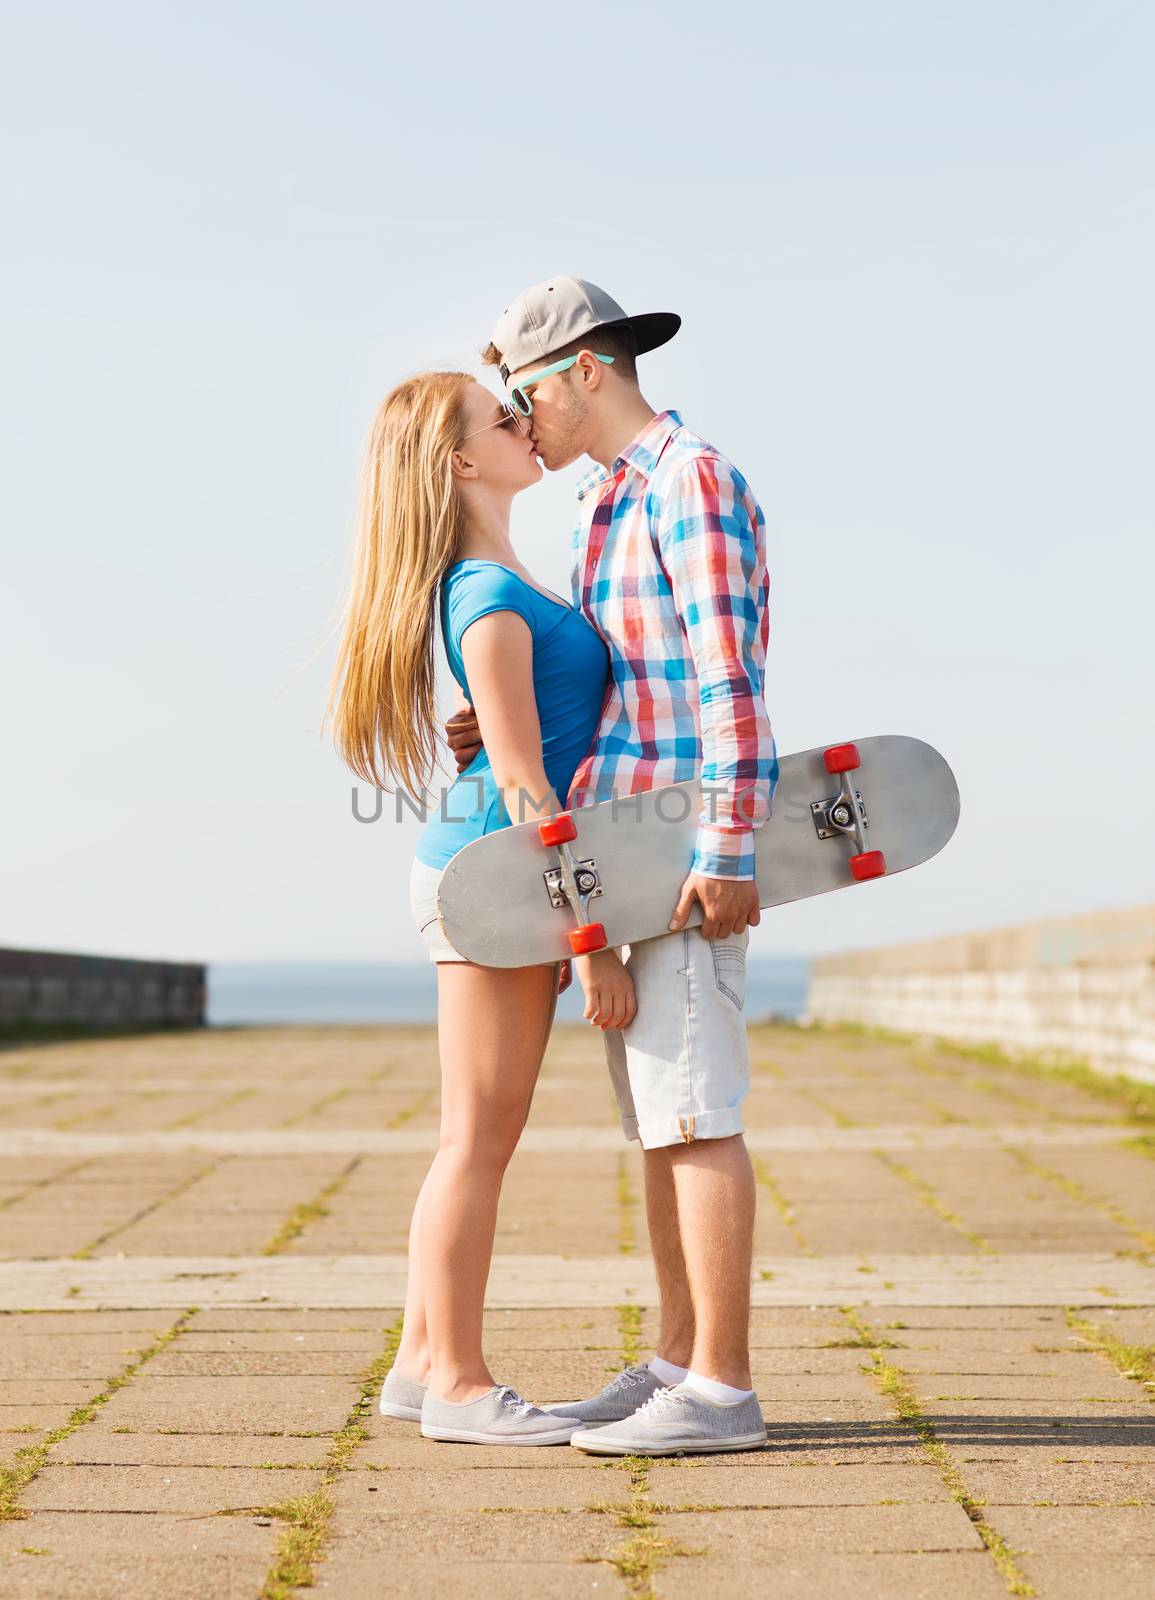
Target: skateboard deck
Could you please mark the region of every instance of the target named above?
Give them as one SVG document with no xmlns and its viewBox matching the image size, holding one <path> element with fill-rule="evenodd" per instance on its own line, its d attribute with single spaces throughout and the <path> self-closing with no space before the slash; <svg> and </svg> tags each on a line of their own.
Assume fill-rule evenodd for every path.
<svg viewBox="0 0 1155 1600">
<path fill-rule="evenodd" d="M 586 949 L 620 946 L 665 934 L 693 857 L 701 800 L 701 784 L 695 779 L 573 810 L 554 819 L 515 824 L 471 842 L 453 857 L 440 879 L 437 903 L 440 922 L 451 945 L 470 962 L 502 968 L 558 962 Z M 781 757 L 771 815 L 755 830 L 759 906 L 771 907 L 913 868 L 941 851 L 955 831 L 961 806 L 951 767 L 936 749 L 916 738 L 885 734 Z M 685 926 L 701 923 L 702 907 L 696 902 Z"/>
</svg>

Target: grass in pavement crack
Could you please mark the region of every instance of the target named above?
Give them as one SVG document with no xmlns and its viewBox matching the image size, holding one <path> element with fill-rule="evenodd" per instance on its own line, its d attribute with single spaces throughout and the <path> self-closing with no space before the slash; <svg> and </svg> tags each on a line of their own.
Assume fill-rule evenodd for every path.
<svg viewBox="0 0 1155 1600">
<path fill-rule="evenodd" d="M 342 1188 L 363 1160 L 363 1156 L 356 1156 L 311 1200 L 295 1206 L 278 1232 L 264 1247 L 262 1253 L 267 1256 L 282 1253 L 302 1234 L 309 1225 L 329 1215 L 328 1201 Z"/>
<path fill-rule="evenodd" d="M 636 1223 L 637 1195 L 631 1183 L 627 1154 L 619 1153 L 617 1168 L 617 1196 L 619 1225 L 618 1234 L 618 1249 L 621 1254 L 628 1255 L 633 1253 L 636 1245 Z"/>
<path fill-rule="evenodd" d="M 961 1217 L 942 1201 L 932 1186 L 911 1169 L 883 1151 L 874 1150 L 875 1157 L 911 1187 L 925 1206 L 970 1243 L 980 1253 L 993 1255 L 997 1253 L 989 1241 L 966 1225 Z"/>
<path fill-rule="evenodd" d="M 354 1085 L 346 1085 L 328 1093 L 302 1110 L 292 1114 L 278 1124 L 278 1128 L 285 1129 L 297 1126 L 353 1093 Z"/>
<path fill-rule="evenodd" d="M 959 1468 L 947 1447 L 937 1436 L 932 1422 L 923 1412 L 917 1397 L 905 1374 L 883 1355 L 884 1342 L 851 1307 L 843 1307 L 842 1315 L 871 1351 L 872 1362 L 871 1371 L 878 1388 L 893 1404 L 899 1417 L 917 1436 L 924 1454 L 935 1466 L 944 1485 L 970 1519 L 1010 1593 L 1029 1597 L 1037 1593 L 1017 1564 L 1015 1555 L 1002 1536 L 986 1519 L 980 1502 L 971 1495 Z"/>
<path fill-rule="evenodd" d="M 769 1194 L 780 1219 L 797 1243 L 802 1254 L 806 1256 L 813 1256 L 814 1252 L 802 1232 L 797 1222 L 795 1212 L 785 1197 L 763 1158 L 751 1150 L 751 1160 L 757 1181 Z"/>
<path fill-rule="evenodd" d="M 114 1226 L 72 1254 L 69 1259 L 82 1260 L 91 1258 L 95 1251 L 105 1245 L 112 1239 L 179 1197 L 215 1170 L 219 1163 L 214 1159 L 137 1212 L 127 1220 Z"/>
<path fill-rule="evenodd" d="M 1022 1110 L 1028 1111 L 1035 1118 L 1052 1119 L 1058 1114 L 1037 1097 L 1020 1092 L 990 1076 L 976 1073 L 961 1075 L 957 1068 L 940 1066 L 912 1049 L 907 1056 L 908 1065 L 916 1072 L 948 1083 L 956 1089 L 972 1090 L 1001 1100 Z"/>
<path fill-rule="evenodd" d="M 796 1091 L 799 1095 L 808 1100 L 818 1109 L 832 1117 L 836 1126 L 844 1128 L 860 1126 L 858 1120 L 843 1111 L 821 1096 L 810 1089 L 799 1086 Z"/>
<path fill-rule="evenodd" d="M 669 1508 L 654 1505 L 649 1498 L 648 1474 L 650 1463 L 647 1457 L 622 1457 L 610 1469 L 628 1472 L 630 1482 L 629 1500 L 595 1503 L 586 1508 L 591 1512 L 613 1515 L 619 1527 L 632 1531 L 631 1537 L 609 1558 L 585 1558 L 591 1561 L 604 1560 L 616 1570 L 625 1583 L 632 1600 L 655 1600 L 654 1577 L 672 1559 L 703 1555 L 705 1550 L 685 1547 L 658 1532 L 656 1526 L 656 1513 Z"/>
<path fill-rule="evenodd" d="M 252 1088 L 242 1088 L 222 1098 L 182 1116 L 164 1125 L 165 1131 L 175 1131 L 191 1127 L 195 1125 L 211 1115 L 216 1115 L 255 1095 L 257 1091 Z"/>
<path fill-rule="evenodd" d="M 106 1382 L 104 1389 L 90 1400 L 74 1410 L 63 1424 L 48 1432 L 38 1444 L 17 1449 L 11 1465 L 0 1469 L 0 1522 L 20 1519 L 29 1515 L 17 1505 L 18 1498 L 43 1467 L 53 1447 L 93 1419 L 113 1395 L 130 1382 L 142 1368 L 182 1333 L 199 1308 L 193 1307 L 184 1312 L 173 1325 L 137 1354 L 134 1360 Z"/>
<path fill-rule="evenodd" d="M 653 1585 L 655 1575 L 673 1558 L 698 1556 L 705 1553 L 704 1549 L 694 1549 L 680 1545 L 649 1527 L 636 1532 L 609 1561 L 625 1582 L 628 1594 L 636 1600 L 654 1600 L 656 1592 Z"/>
<path fill-rule="evenodd" d="M 1097 1197 L 1079 1183 L 1037 1161 L 1020 1148 L 1007 1144 L 1008 1153 L 1027 1171 L 1053 1184 L 1077 1202 L 1097 1210 L 1138 1241 L 1144 1252 L 1155 1252 L 1155 1234 L 1141 1226 L 1111 1199 Z"/>
<path fill-rule="evenodd" d="M 660 1509 L 650 1501 L 648 1477 L 650 1462 L 647 1457 L 623 1457 L 606 1464 L 606 1470 L 627 1473 L 629 1478 L 629 1500 L 613 1500 L 589 1505 L 589 1512 L 613 1515 L 622 1529 L 632 1530 L 631 1537 L 609 1558 L 588 1557 L 591 1562 L 605 1561 L 617 1571 L 625 1583 L 632 1600 L 655 1600 L 654 1579 L 657 1572 L 671 1559 L 700 1555 L 703 1551 L 686 1548 L 659 1533 L 655 1524 L 655 1513 Z M 640 1358 L 642 1323 L 641 1309 L 633 1305 L 618 1306 L 622 1359 L 626 1365 L 635 1365 Z"/>
<path fill-rule="evenodd" d="M 1065 1315 L 1067 1325 L 1083 1342 L 1106 1357 L 1122 1377 L 1132 1380 L 1142 1385 L 1151 1400 L 1155 1403 L 1155 1346 L 1128 1345 L 1116 1339 L 1110 1331 L 1082 1316 L 1076 1308 L 1066 1308 Z"/>
<path fill-rule="evenodd" d="M 407 1122 L 425 1110 L 438 1092 L 437 1087 L 431 1087 L 423 1092 L 416 1100 L 395 1114 L 385 1122 L 384 1127 L 388 1132 L 399 1129 Z"/>
<path fill-rule="evenodd" d="M 1113 1102 L 1126 1119 L 1142 1123 L 1155 1123 L 1155 1084 L 1145 1083 L 1120 1074 L 1098 1072 L 1085 1061 L 1077 1059 L 1044 1059 L 1026 1054 L 1010 1054 L 996 1045 L 967 1044 L 943 1038 L 908 1034 L 847 1023 L 843 1024 L 816 1024 L 810 1032 L 840 1035 L 848 1040 L 857 1037 L 895 1044 L 924 1047 L 929 1043 L 940 1053 L 980 1063 L 1011 1075 L 1066 1084 L 1096 1098 Z"/>
<path fill-rule="evenodd" d="M 1155 1159 L 1155 1134 L 1144 1133 L 1125 1141 L 1123 1147 L 1132 1150 L 1149 1159 Z"/>
<path fill-rule="evenodd" d="M 62 1182 L 90 1164 L 91 1158 L 87 1157 L 70 1166 L 54 1172 L 49 1176 L 38 1179 L 4 1199 L 0 1200 L 0 1211 L 5 1209 L 22 1201 L 37 1190 L 58 1182 Z"/>
<path fill-rule="evenodd" d="M 363 1420 L 371 1408 L 378 1391 L 395 1358 L 403 1327 L 400 1316 L 387 1332 L 385 1348 L 364 1373 L 357 1398 L 341 1430 L 334 1437 L 323 1466 L 321 1480 L 311 1492 L 266 1507 L 254 1508 L 252 1514 L 288 1523 L 260 1592 L 260 1600 L 290 1600 L 297 1590 L 314 1584 L 316 1566 L 323 1560 L 335 1507 L 331 1486 L 348 1467 L 350 1457 L 369 1436 Z"/>
<path fill-rule="evenodd" d="M 641 1307 L 629 1304 L 618 1305 L 619 1325 L 621 1337 L 621 1353 L 626 1365 L 636 1365 L 640 1359 L 641 1350 L 642 1316 Z"/>
</svg>

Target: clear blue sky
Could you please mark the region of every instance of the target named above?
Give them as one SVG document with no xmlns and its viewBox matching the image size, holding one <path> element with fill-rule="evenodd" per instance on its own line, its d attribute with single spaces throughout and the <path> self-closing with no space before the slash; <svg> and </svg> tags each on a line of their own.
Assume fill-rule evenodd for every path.
<svg viewBox="0 0 1155 1600">
<path fill-rule="evenodd" d="M 964 819 L 948 852 L 919 872 L 768 915 L 752 947 L 762 953 L 851 947 L 1137 901 L 1155 893 L 1155 774 L 1150 754 L 1153 562 L 1151 482 L 1155 157 L 1150 80 L 1155 14 L 1143 3 L 890 4 L 481 6 L 48 4 L 4 7 L 5 253 L 3 673 L 6 692 L 0 943 L 182 959 L 420 959 L 405 892 L 415 830 L 350 820 L 350 778 L 320 731 L 363 429 L 397 377 L 428 364 L 473 364 L 495 317 L 520 288 L 558 271 L 598 280 L 631 310 L 677 309 L 684 332 L 641 365 L 647 398 L 675 408 L 741 465 L 766 506 L 773 592 L 767 699 L 782 752 L 875 732 L 910 732 L 938 745 L 959 773 Z M 545 586 L 565 589 L 575 469 L 549 479 L 517 507 L 517 547 Z"/>
</svg>

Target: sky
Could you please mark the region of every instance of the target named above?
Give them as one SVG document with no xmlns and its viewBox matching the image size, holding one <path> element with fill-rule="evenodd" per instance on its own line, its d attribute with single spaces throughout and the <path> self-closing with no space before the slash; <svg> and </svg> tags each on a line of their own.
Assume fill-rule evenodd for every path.
<svg viewBox="0 0 1155 1600">
<path fill-rule="evenodd" d="M 646 399 L 673 408 L 741 467 L 765 507 L 772 591 L 766 698 L 781 754 L 875 733 L 910 733 L 939 747 L 958 774 L 963 817 L 947 850 L 916 871 L 764 914 L 750 953 L 818 952 L 883 944 L 1155 899 L 1151 460 L 1155 253 L 1155 131 L 1150 81 L 1155 11 L 1136 0 L 791 5 L 590 3 L 571 8 L 205 3 L 192 7 L 41 2 L 0 6 L 4 178 L 2 655 L 5 745 L 0 856 L 0 945 L 205 961 L 421 959 L 406 891 L 417 826 L 354 821 L 351 776 L 321 726 L 346 579 L 360 448 L 375 406 L 398 378 L 434 365 L 475 369 L 494 320 L 520 289 L 560 272 L 597 281 L 630 311 L 677 310 L 679 337 L 639 363 Z M 566 594 L 577 465 L 522 496 L 514 509 L 516 550 L 542 585 Z"/>
</svg>

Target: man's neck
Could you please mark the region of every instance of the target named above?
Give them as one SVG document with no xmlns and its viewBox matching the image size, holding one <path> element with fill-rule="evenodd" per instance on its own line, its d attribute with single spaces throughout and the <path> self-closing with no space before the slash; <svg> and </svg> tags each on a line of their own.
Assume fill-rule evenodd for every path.
<svg viewBox="0 0 1155 1600">
<path fill-rule="evenodd" d="M 634 390 L 622 399 L 602 421 L 587 444 L 586 453 L 594 460 L 608 470 L 614 461 L 649 424 L 657 414 L 640 393 Z"/>
</svg>

